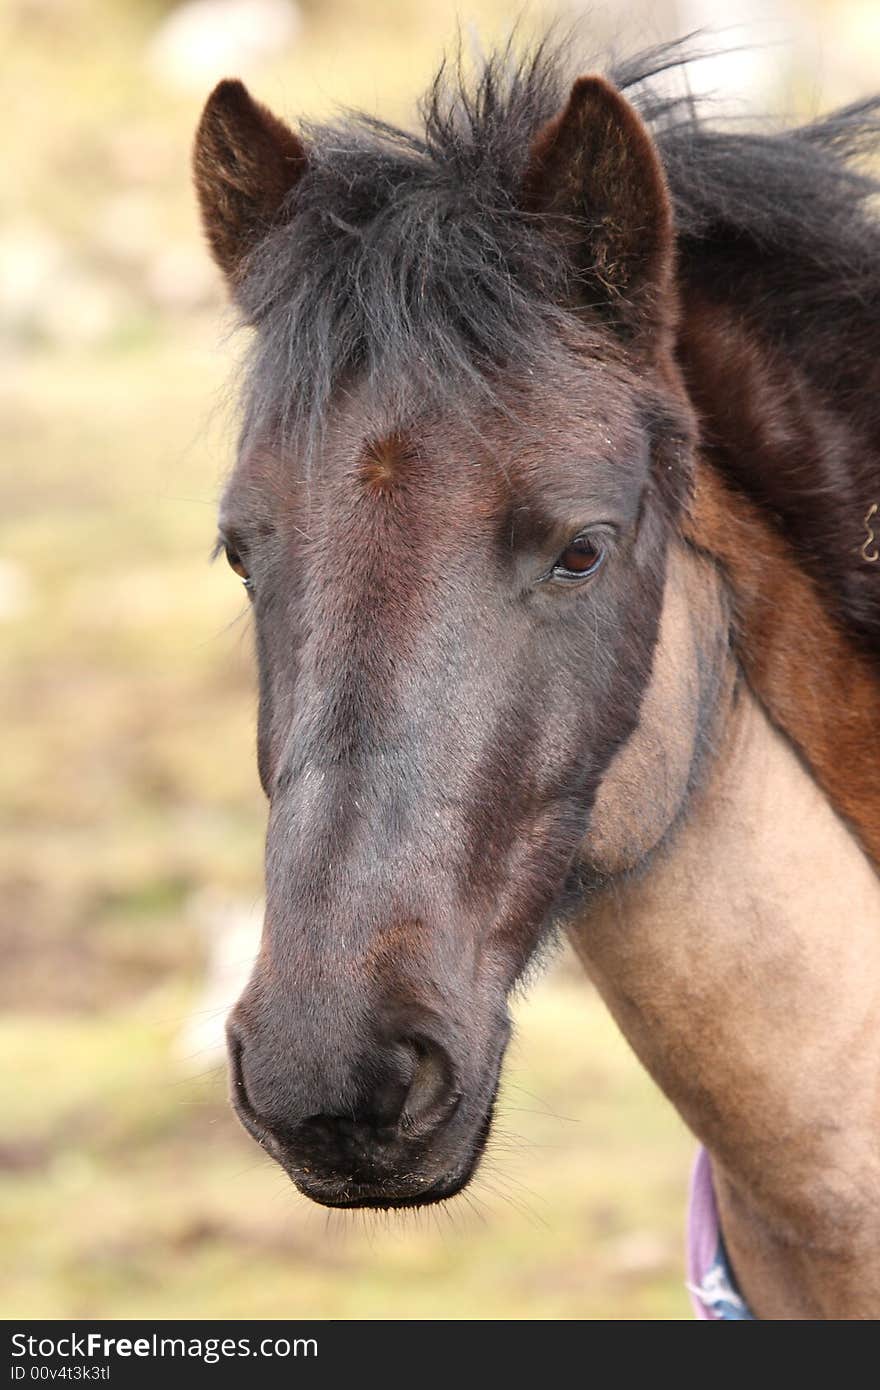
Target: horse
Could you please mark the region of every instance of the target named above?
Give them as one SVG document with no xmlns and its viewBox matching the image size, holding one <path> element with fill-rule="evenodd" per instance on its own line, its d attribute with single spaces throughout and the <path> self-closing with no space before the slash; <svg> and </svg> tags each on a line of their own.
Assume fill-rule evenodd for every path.
<svg viewBox="0 0 880 1390">
<path fill-rule="evenodd" d="M 252 603 L 259 678 L 258 767 L 268 801 L 265 922 L 256 967 L 228 1022 L 232 1104 L 243 1125 L 308 1198 L 331 1208 L 407 1208 L 448 1200 L 468 1184 L 486 1146 L 509 1029 L 508 997 L 532 960 L 563 930 L 635 1052 L 703 1146 L 697 1205 L 711 1203 L 721 1267 L 696 1269 L 700 1316 L 728 1317 L 699 1279 L 722 1275 L 739 1318 L 876 1318 L 880 1310 L 880 573 L 874 536 L 880 492 L 880 231 L 871 204 L 878 187 L 864 161 L 880 142 L 880 97 L 792 129 L 717 128 L 665 75 L 687 66 L 686 44 L 653 49 L 595 74 L 554 39 L 440 69 L 411 132 L 358 112 L 293 129 L 230 79 L 212 91 L 194 139 L 194 180 L 207 240 L 250 338 L 238 455 L 221 500 L 217 541 Z"/>
</svg>

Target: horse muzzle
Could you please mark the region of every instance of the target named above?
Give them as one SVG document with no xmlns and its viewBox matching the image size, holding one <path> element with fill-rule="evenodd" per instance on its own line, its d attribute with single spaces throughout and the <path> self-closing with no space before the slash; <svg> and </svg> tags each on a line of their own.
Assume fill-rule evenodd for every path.
<svg viewBox="0 0 880 1390">
<path fill-rule="evenodd" d="M 326 1207 L 396 1208 L 425 1205 L 451 1198 L 470 1182 L 488 1138 L 501 1063 L 509 1032 L 506 1020 L 492 1050 L 490 1062 L 479 1079 L 468 1076 L 446 1048 L 423 1030 L 393 1039 L 371 1053 L 356 1080 L 333 1104 L 325 1087 L 318 1106 L 300 1092 L 294 1104 L 289 1103 L 296 1090 L 267 1079 L 260 1047 L 252 1043 L 242 1022 L 233 1016 L 228 1029 L 232 1101 L 239 1120 L 256 1141 L 282 1167 L 303 1194 Z"/>
</svg>

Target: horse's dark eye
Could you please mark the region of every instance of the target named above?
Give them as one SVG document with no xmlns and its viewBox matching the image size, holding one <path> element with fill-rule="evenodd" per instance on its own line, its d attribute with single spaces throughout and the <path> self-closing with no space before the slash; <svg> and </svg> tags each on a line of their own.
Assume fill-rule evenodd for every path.
<svg viewBox="0 0 880 1390">
<path fill-rule="evenodd" d="M 231 568 L 242 580 L 245 587 L 249 589 L 252 587 L 250 576 L 240 556 L 231 544 L 227 542 L 225 545 L 225 552 L 227 560 Z"/>
<path fill-rule="evenodd" d="M 557 559 L 552 571 L 553 578 L 565 581 L 581 580 L 596 572 L 604 560 L 605 552 L 600 542 L 587 535 L 582 535 L 575 538 Z"/>
</svg>

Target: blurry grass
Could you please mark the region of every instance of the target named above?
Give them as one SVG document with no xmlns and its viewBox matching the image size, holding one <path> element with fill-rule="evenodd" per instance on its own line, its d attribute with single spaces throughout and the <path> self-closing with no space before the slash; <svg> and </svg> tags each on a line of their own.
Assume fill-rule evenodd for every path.
<svg viewBox="0 0 880 1390">
<path fill-rule="evenodd" d="M 5 658 L 0 673 L 4 750 L 0 765 L 0 928 L 2 932 L 0 1116 L 0 1303 L 5 1317 L 345 1317 L 660 1318 L 686 1316 L 681 1249 L 688 1136 L 632 1059 L 596 997 L 576 976 L 555 972 L 522 1007 L 496 1138 L 472 1195 L 446 1209 L 389 1221 L 330 1218 L 305 1202 L 239 1130 L 226 1105 L 222 1067 L 194 1080 L 176 1057 L 175 1042 L 194 999 L 204 960 L 191 900 L 208 886 L 250 902 L 258 895 L 264 810 L 254 767 L 254 698 L 248 625 L 240 590 L 223 565 L 208 566 L 217 494 L 235 442 L 224 386 L 232 352 L 221 341 L 222 301 L 164 317 L 138 290 L 145 268 L 102 251 L 106 201 L 134 186 L 157 233 L 198 244 L 187 163 L 198 98 L 160 90 L 144 69 L 143 44 L 152 8 L 102 0 L 2 9 L 0 38 L 17 56 L 3 87 L 13 127 L 0 216 L 25 216 L 70 244 L 82 264 L 119 278 L 132 306 L 108 340 L 75 348 L 37 336 L 5 352 L 0 388 L 5 460 L 0 490 L 0 619 Z M 323 115 L 337 98 L 401 117 L 453 29 L 454 6 L 336 0 L 310 9 L 304 42 L 254 86 L 283 111 Z M 508 6 L 489 0 L 467 7 L 492 31 L 509 18 Z"/>
<path fill-rule="evenodd" d="M 254 716 L 249 634 L 240 593 L 223 567 L 208 565 L 218 483 L 231 448 L 211 403 L 220 399 L 220 356 L 177 344 L 113 358 L 48 354 L 5 383 L 12 417 L 29 421 L 11 450 L 0 519 L 0 556 L 25 579 L 25 599 L 3 624 L 5 649 L 11 659 L 1 679 L 6 745 L 0 765 L 2 916 L 8 958 L 38 960 L 43 993 L 57 1004 L 67 990 L 78 1006 L 89 995 L 70 963 L 78 959 L 88 975 L 97 935 L 103 967 L 116 936 L 134 942 L 126 920 L 137 917 L 145 944 L 134 955 L 169 967 L 194 961 L 193 946 L 180 939 L 179 916 L 184 897 L 207 881 L 231 891 L 253 892 L 261 854 L 262 810 L 253 759 Z M 21 981 L 7 969 L 0 987 L 0 997 L 18 999 Z M 114 971 L 94 975 L 100 1003 Z"/>
</svg>

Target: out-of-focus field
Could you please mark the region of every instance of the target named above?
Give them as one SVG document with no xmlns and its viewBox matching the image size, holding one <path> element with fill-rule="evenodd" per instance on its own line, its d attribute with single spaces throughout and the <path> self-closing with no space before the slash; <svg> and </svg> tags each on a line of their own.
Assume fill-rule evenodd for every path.
<svg viewBox="0 0 880 1390">
<path fill-rule="evenodd" d="M 472 1196 L 446 1209 L 396 1221 L 330 1219 L 300 1198 L 238 1128 L 226 1106 L 223 1065 L 182 1054 L 181 1031 L 197 1003 L 206 961 L 206 894 L 246 906 L 258 899 L 263 810 L 253 762 L 254 718 L 248 623 L 240 591 L 224 566 L 209 567 L 217 489 L 231 457 L 234 429 L 225 386 L 234 349 L 222 340 L 222 295 L 200 240 L 189 190 L 188 147 L 209 81 L 179 81 L 155 37 L 172 6 L 155 0 L 7 0 L 0 13 L 6 145 L 0 201 L 2 492 L 0 499 L 0 624 L 3 636 L 0 889 L 2 1040 L 0 1079 L 0 1306 L 5 1316 L 667 1318 L 687 1316 L 680 1255 L 690 1138 L 629 1055 L 598 1001 L 568 963 L 556 968 L 517 1009 L 521 1025 L 507 1070 L 498 1136 Z M 454 5 L 367 0 L 303 4 L 298 38 L 256 64 L 255 91 L 283 111 L 325 115 L 334 99 L 403 117 L 454 26 Z M 510 14 L 506 3 L 468 3 L 489 36 Z"/>
</svg>

